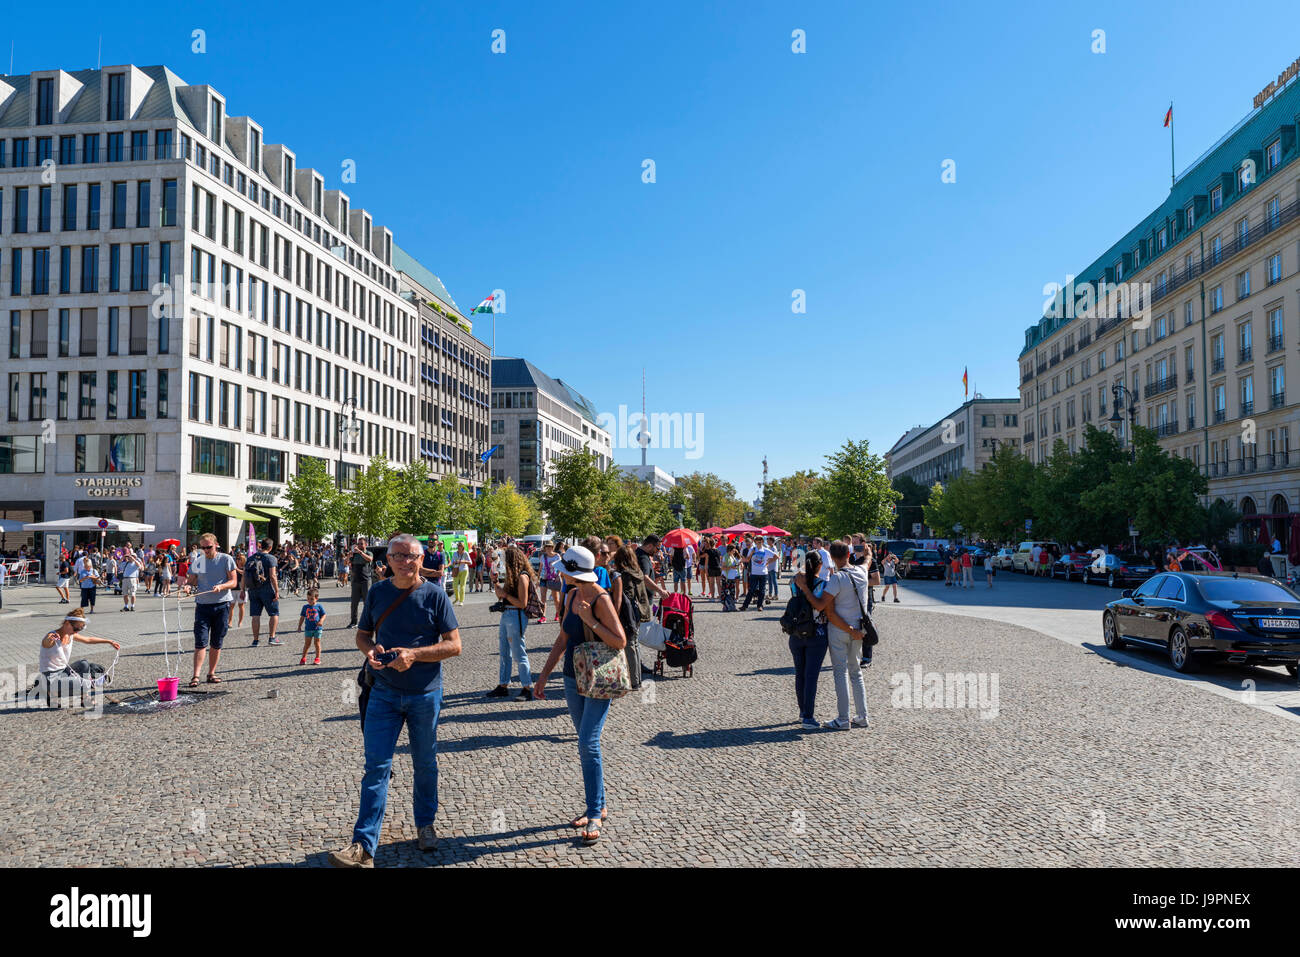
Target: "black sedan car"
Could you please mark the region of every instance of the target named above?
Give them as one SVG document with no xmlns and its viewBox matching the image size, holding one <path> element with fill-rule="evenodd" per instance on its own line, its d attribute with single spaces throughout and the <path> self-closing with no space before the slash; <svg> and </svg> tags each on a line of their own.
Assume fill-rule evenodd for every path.
<svg viewBox="0 0 1300 957">
<path fill-rule="evenodd" d="M 931 577 L 937 579 L 944 579 L 944 570 L 945 564 L 941 555 L 937 550 L 909 549 L 903 553 L 903 567 L 907 578 Z"/>
<path fill-rule="evenodd" d="M 1102 582 L 1108 587 L 1114 588 L 1121 585 L 1146 581 L 1161 569 L 1152 561 L 1136 555 L 1122 553 L 1118 554 L 1110 553 L 1093 560 L 1082 572 L 1080 577 L 1083 584 Z"/>
<path fill-rule="evenodd" d="M 1203 660 L 1225 661 L 1230 664 L 1267 665 L 1283 664 L 1294 678 L 1300 661 L 1300 595 L 1275 580 L 1264 576 L 1221 573 L 1198 574 L 1161 572 L 1106 606 L 1102 622 L 1105 645 L 1112 649 L 1122 649 L 1129 643 L 1166 652 L 1175 670 L 1186 673 Z"/>
</svg>

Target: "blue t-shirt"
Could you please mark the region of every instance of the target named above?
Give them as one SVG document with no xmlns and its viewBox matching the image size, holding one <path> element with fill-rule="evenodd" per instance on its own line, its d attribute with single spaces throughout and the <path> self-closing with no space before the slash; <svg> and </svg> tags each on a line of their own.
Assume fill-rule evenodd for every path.
<svg viewBox="0 0 1300 957">
<path fill-rule="evenodd" d="M 304 621 L 304 628 L 306 633 L 319 633 L 322 629 L 322 623 L 326 615 L 323 605 L 317 604 L 304 604 L 300 612 L 300 616 Z"/>
<path fill-rule="evenodd" d="M 379 634 L 373 635 L 374 640 L 386 650 L 402 647 L 425 647 L 439 643 L 443 635 L 459 627 L 446 591 L 426 580 L 417 585 L 413 592 L 383 623 Z M 417 662 L 402 673 L 388 668 L 372 671 L 376 678 L 385 682 L 394 690 L 407 693 L 421 693 L 441 688 L 441 662 Z M 375 623 L 389 606 L 401 596 L 402 590 L 386 579 L 371 587 L 358 623 L 358 630 L 373 632 Z"/>
<path fill-rule="evenodd" d="M 432 552 L 426 550 L 422 560 L 422 567 L 427 570 L 442 573 L 445 563 L 445 557 L 443 552 Z M 432 577 L 430 580 L 437 580 L 441 578 L 441 573 Z"/>
</svg>

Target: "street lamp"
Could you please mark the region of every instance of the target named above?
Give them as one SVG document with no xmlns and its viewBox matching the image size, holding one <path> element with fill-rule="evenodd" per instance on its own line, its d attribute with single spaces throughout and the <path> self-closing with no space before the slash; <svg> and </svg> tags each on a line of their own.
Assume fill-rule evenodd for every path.
<svg viewBox="0 0 1300 957">
<path fill-rule="evenodd" d="M 338 428 L 340 439 L 340 451 L 338 467 L 336 474 L 336 487 L 341 493 L 342 489 L 341 485 L 344 445 L 348 442 L 355 441 L 361 431 L 362 426 L 357 416 L 357 402 L 355 397 L 349 397 L 340 404 Z M 343 418 L 344 410 L 351 407 L 350 419 Z"/>
<path fill-rule="evenodd" d="M 1113 405 L 1113 412 L 1108 421 L 1117 427 L 1124 421 L 1120 411 L 1121 397 L 1127 397 L 1127 410 L 1130 423 L 1129 439 L 1131 462 L 1135 462 L 1136 453 L 1133 430 L 1136 424 L 1137 410 L 1137 396 L 1121 383 L 1114 383 L 1111 389 L 1114 400 Z"/>
</svg>

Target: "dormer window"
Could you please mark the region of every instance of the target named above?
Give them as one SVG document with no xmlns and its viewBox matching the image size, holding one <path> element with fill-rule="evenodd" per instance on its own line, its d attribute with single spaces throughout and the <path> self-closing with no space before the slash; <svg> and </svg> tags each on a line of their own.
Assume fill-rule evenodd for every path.
<svg viewBox="0 0 1300 957">
<path fill-rule="evenodd" d="M 125 74 L 110 74 L 108 78 L 107 121 L 119 121 L 125 119 Z"/>
<path fill-rule="evenodd" d="M 1210 204 L 1210 209 L 1212 213 L 1217 211 L 1222 208 L 1222 187 L 1216 186 L 1211 189 L 1209 194 Z"/>
</svg>

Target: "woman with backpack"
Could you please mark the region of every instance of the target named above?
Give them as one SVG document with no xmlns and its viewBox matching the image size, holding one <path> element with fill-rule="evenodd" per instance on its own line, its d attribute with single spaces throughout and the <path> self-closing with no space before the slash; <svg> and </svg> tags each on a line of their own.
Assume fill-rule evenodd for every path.
<svg viewBox="0 0 1300 957">
<path fill-rule="evenodd" d="M 567 586 L 562 627 L 537 682 L 536 699 L 545 699 L 545 684 L 556 664 L 563 657 L 564 691 L 569 712 L 577 733 L 585 797 L 585 813 L 569 823 L 580 830 L 583 846 L 593 846 L 599 840 L 601 824 L 607 816 L 603 775 L 601 737 L 612 699 L 585 697 L 579 693 L 573 662 L 574 649 L 581 643 L 598 642 L 616 650 L 626 647 L 626 636 L 608 593 L 596 583 L 596 556 L 586 547 L 575 546 L 567 550 L 562 560 L 562 575 Z"/>
<path fill-rule="evenodd" d="M 819 580 L 818 574 L 821 566 L 821 557 L 816 551 L 809 551 L 806 556 L 804 571 L 795 577 L 796 594 L 791 603 L 800 602 L 807 612 L 795 614 L 795 631 L 790 632 L 789 647 L 794 662 L 796 699 L 800 714 L 801 727 L 808 730 L 818 730 L 822 727 L 815 717 L 816 692 L 822 666 L 829 649 L 829 640 L 826 615 L 813 607 L 812 600 L 821 601 L 826 582 Z"/>
<path fill-rule="evenodd" d="M 508 606 L 501 614 L 498 630 L 499 652 L 499 684 L 484 696 L 491 698 L 508 697 L 512 660 L 517 663 L 521 691 L 518 700 L 528 701 L 533 699 L 532 680 L 528 661 L 525 637 L 526 627 L 541 599 L 530 574 L 530 564 L 520 549 L 512 545 L 505 550 L 505 573 L 503 581 L 494 587 L 497 597 Z"/>
</svg>

